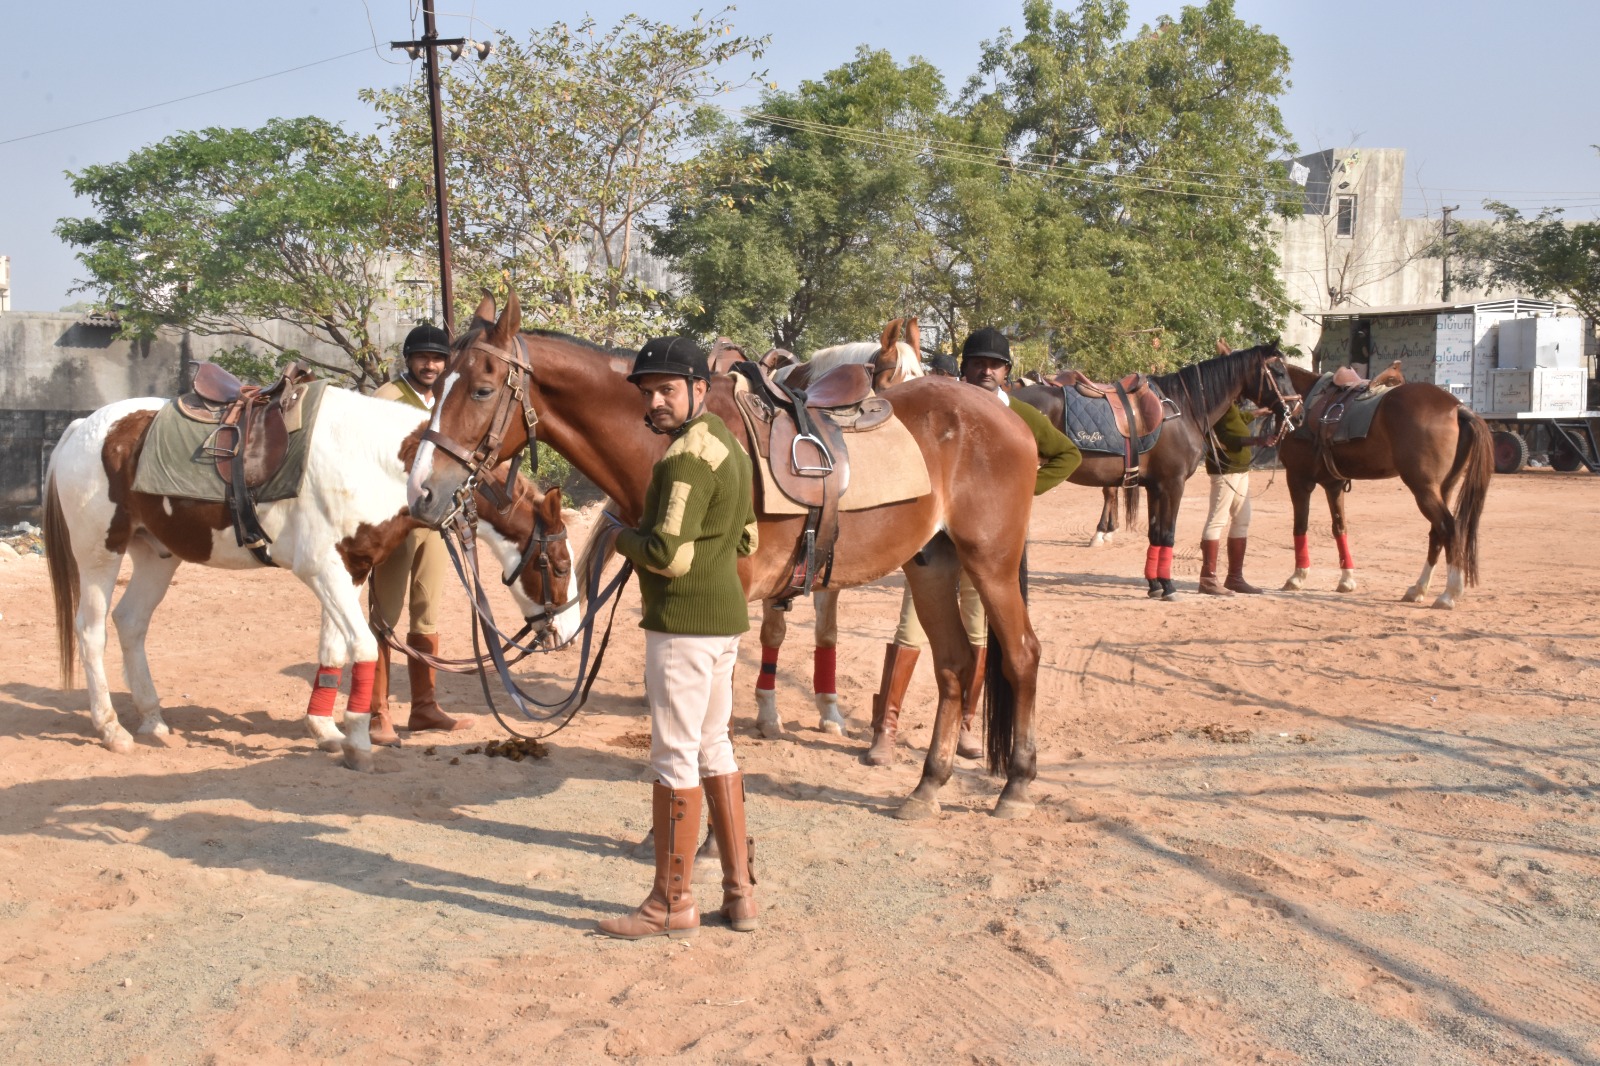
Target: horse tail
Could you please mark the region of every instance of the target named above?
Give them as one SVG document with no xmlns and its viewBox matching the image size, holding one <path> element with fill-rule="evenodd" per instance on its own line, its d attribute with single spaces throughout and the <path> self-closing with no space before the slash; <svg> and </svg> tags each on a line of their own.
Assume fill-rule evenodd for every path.
<svg viewBox="0 0 1600 1066">
<path fill-rule="evenodd" d="M 78 568 L 72 549 L 69 528 L 61 508 L 53 473 L 48 478 L 42 533 L 54 602 L 60 683 L 61 689 L 70 689 L 74 680 L 75 620 L 80 592 Z"/>
<path fill-rule="evenodd" d="M 1460 471 L 1465 466 L 1463 482 L 1457 499 L 1451 559 L 1460 568 L 1467 584 L 1476 586 L 1478 579 L 1476 545 L 1478 528 L 1493 470 L 1492 438 L 1486 423 L 1476 414 L 1462 405 L 1457 415 L 1462 437 L 1458 443 L 1456 467 Z"/>
<path fill-rule="evenodd" d="M 1124 498 L 1124 526 L 1130 533 L 1133 529 L 1138 519 L 1140 508 L 1140 494 L 1138 485 L 1124 487 L 1119 490 Z"/>
<path fill-rule="evenodd" d="M 987 631 L 989 652 L 986 662 L 984 711 L 986 761 L 989 772 L 995 775 L 1007 774 L 1009 770 L 1016 714 L 1015 692 L 1004 672 L 1005 654 L 997 633 L 991 624 Z M 1019 570 L 1019 584 L 1025 606 L 1027 602 L 1029 578 L 1025 548 Z"/>
</svg>

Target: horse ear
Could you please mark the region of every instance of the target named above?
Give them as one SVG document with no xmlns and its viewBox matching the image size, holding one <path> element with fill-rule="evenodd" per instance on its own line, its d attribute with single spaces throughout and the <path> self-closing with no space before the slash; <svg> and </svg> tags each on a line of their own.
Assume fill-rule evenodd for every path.
<svg viewBox="0 0 1600 1066">
<path fill-rule="evenodd" d="M 1232 353 L 1232 347 L 1219 335 L 1216 342 L 1216 354 L 1221 357 Z"/>
<path fill-rule="evenodd" d="M 549 489 L 538 506 L 538 510 L 548 525 L 554 524 L 560 521 L 562 504 L 562 490 L 560 486 L 556 486 Z"/>
<path fill-rule="evenodd" d="M 893 319 L 886 325 L 880 337 L 880 349 L 886 352 L 892 351 L 895 343 L 899 335 L 901 323 L 901 319 Z"/>
<path fill-rule="evenodd" d="M 508 298 L 506 306 L 495 325 L 492 334 L 492 342 L 502 347 L 508 346 L 515 338 L 520 328 L 521 320 L 520 307 L 515 288 L 508 289 Z"/>
<path fill-rule="evenodd" d="M 496 315 L 496 307 L 492 295 L 485 291 L 484 296 L 474 313 L 473 320 L 468 328 L 479 328 L 488 329 L 493 327 Z"/>
<path fill-rule="evenodd" d="M 914 357 L 920 361 L 921 357 L 920 330 L 918 319 L 913 316 L 907 320 L 905 329 L 906 341 L 912 349 Z"/>
</svg>

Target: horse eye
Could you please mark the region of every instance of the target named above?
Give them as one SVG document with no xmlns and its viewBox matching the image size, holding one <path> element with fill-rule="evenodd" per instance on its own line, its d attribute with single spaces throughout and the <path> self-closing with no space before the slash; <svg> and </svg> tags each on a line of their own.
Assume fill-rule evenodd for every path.
<svg viewBox="0 0 1600 1066">
<path fill-rule="evenodd" d="M 490 398 L 494 395 L 496 390 L 493 386 L 481 386 L 474 391 L 474 399 L 480 401 L 486 400 Z"/>
</svg>

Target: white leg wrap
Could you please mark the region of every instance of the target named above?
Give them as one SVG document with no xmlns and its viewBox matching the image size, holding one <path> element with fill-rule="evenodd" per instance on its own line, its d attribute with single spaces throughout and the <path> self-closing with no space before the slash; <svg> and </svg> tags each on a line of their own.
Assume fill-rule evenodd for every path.
<svg viewBox="0 0 1600 1066">
<path fill-rule="evenodd" d="M 839 736 L 848 736 L 846 723 L 839 709 L 837 693 L 814 693 L 819 715 L 819 727 L 823 732 Z"/>
<path fill-rule="evenodd" d="M 343 751 L 344 735 L 334 723 L 332 716 L 312 715 L 305 715 L 306 733 L 315 741 L 320 750 L 336 753 Z"/>
<path fill-rule="evenodd" d="M 775 690 L 756 689 L 755 693 L 757 706 L 757 729 L 759 734 L 766 739 L 777 739 L 782 737 L 783 730 L 776 706 L 776 695 Z"/>
<path fill-rule="evenodd" d="M 1340 579 L 1336 587 L 1336 591 L 1343 593 L 1347 593 L 1355 591 L 1357 586 L 1354 569 L 1341 569 L 1341 574 Z"/>
</svg>

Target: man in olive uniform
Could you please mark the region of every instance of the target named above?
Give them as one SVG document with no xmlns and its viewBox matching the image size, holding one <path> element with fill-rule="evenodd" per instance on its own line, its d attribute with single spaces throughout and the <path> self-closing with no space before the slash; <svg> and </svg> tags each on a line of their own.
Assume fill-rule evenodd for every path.
<svg viewBox="0 0 1600 1066">
<path fill-rule="evenodd" d="M 1263 590 L 1246 582 L 1242 569 L 1246 551 L 1251 508 L 1249 493 L 1249 472 L 1253 459 L 1253 447 L 1264 441 L 1251 433 L 1251 421 L 1238 404 L 1233 404 L 1212 428 L 1213 442 L 1206 450 L 1205 461 L 1211 484 L 1208 515 L 1203 531 L 1201 545 L 1202 563 L 1198 591 L 1208 595 L 1261 594 Z M 1225 581 L 1217 581 L 1217 568 L 1221 536 L 1225 525 L 1228 530 L 1228 571 Z"/>
<path fill-rule="evenodd" d="M 969 336 L 962 348 L 961 380 L 985 389 L 1024 421 L 1036 440 L 1039 464 L 1033 495 L 1040 495 L 1070 477 L 1083 460 L 1080 449 L 1036 408 L 1012 397 L 1005 391 L 1012 363 L 1008 339 L 998 330 L 984 327 Z M 909 589 L 903 595 L 901 618 L 893 644 L 888 645 L 879 693 L 873 698 L 873 742 L 863 760 L 872 765 L 886 765 L 894 761 L 899 712 L 926 635 L 917 619 Z M 964 696 L 957 754 L 969 758 L 982 758 L 983 747 L 973 727 L 985 675 L 987 650 L 987 628 L 980 597 L 963 570 L 959 587 L 961 616 L 976 658 L 974 676 Z"/>
<path fill-rule="evenodd" d="M 409 603 L 408 646 L 438 656 L 437 611 L 450 563 L 440 534 L 431 528 L 412 531 L 397 549 L 375 569 L 371 579 L 371 614 L 393 629 L 399 624 L 402 605 Z M 444 371 L 450 350 L 448 333 L 434 325 L 422 323 L 409 333 L 403 345 L 404 375 L 379 387 L 373 396 L 410 405 L 425 414 L 431 413 L 436 398 L 434 390 Z M 470 722 L 447 715 L 436 703 L 434 669 L 425 662 L 408 657 L 411 705 L 407 728 L 412 731 L 435 730 L 454 731 L 467 728 Z M 390 648 L 381 640 L 372 699 L 371 737 L 373 744 L 394 745 L 400 743 L 388 710 Z"/>
<path fill-rule="evenodd" d="M 630 915 L 598 922 L 599 932 L 622 939 L 693 936 L 700 923 L 691 889 L 703 798 L 723 866 L 723 917 L 735 931 L 752 931 L 758 924 L 745 819 L 745 791 L 728 732 L 733 703 L 732 676 L 741 635 L 748 629 L 748 609 L 737 561 L 758 546 L 750 459 L 720 418 L 704 407 L 710 378 L 706 354 L 686 337 L 652 339 L 638 352 L 629 378 L 644 396 L 647 426 L 673 441 L 652 471 L 639 527 L 619 531 L 615 549 L 637 567 L 646 642 L 646 690 L 651 712 L 655 880 L 647 900 Z"/>
</svg>

